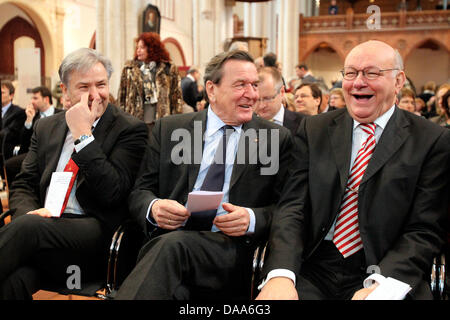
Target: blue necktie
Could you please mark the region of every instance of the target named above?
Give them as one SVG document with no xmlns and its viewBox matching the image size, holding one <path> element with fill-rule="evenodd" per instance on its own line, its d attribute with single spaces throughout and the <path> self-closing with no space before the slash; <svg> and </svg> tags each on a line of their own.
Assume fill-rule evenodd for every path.
<svg viewBox="0 0 450 320">
<path fill-rule="evenodd" d="M 224 183 L 225 175 L 226 151 L 227 143 L 230 135 L 234 132 L 234 127 L 226 125 L 221 128 L 222 134 L 223 132 L 222 138 L 217 148 L 213 161 L 208 170 L 200 190 L 205 191 L 222 191 Z M 217 211 L 216 209 L 193 213 L 186 223 L 185 229 L 202 231 L 210 231 L 212 227 L 212 223 L 216 215 Z"/>
</svg>

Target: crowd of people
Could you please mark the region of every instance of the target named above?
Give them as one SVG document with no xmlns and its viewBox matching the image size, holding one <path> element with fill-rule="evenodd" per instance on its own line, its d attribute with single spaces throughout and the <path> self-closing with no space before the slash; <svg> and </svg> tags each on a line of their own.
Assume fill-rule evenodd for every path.
<svg viewBox="0 0 450 320">
<path fill-rule="evenodd" d="M 53 107 L 52 94 L 46 86 L 33 89 L 31 103 L 24 109 L 13 105 L 14 87 L 10 82 L 2 82 L 2 147 L 12 221 L 0 228 L 0 299 L 28 299 L 48 282 L 66 284 L 67 266 L 76 265 L 83 270 L 83 280 L 95 279 L 104 269 L 109 242 L 114 231 L 124 220 L 132 219 L 145 237 L 136 265 L 117 292 L 116 299 L 193 299 L 200 292 L 214 292 L 215 299 L 235 297 L 246 290 L 254 249 L 267 243 L 267 251 L 257 299 L 366 299 L 391 278 L 397 283 L 384 299 L 432 299 L 427 280 L 432 261 L 448 241 L 448 193 L 450 189 L 450 130 L 450 84 L 437 85 L 430 80 L 419 94 L 408 87 L 401 57 L 397 51 L 382 41 L 368 41 L 354 47 L 346 57 L 341 80 L 329 88 L 302 63 L 296 67 L 297 78 L 286 83 L 276 56 L 272 52 L 254 60 L 245 46 L 233 47 L 211 58 L 205 69 L 202 83 L 200 69 L 192 67 L 182 79 L 157 33 L 143 33 L 137 38 L 134 58 L 124 64 L 116 102 L 111 97 L 109 82 L 113 69 L 108 58 L 91 49 L 79 49 L 65 57 L 59 69 L 64 110 Z M 201 191 L 220 193 L 221 199 L 215 206 L 190 209 L 191 194 L 204 195 Z M 380 274 L 369 275 L 367 269 L 377 265 Z"/>
</svg>

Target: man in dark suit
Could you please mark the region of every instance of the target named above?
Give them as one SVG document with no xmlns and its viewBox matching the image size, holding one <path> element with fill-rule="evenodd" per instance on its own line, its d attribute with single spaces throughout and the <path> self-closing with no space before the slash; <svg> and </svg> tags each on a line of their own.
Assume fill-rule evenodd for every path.
<svg viewBox="0 0 450 320">
<path fill-rule="evenodd" d="M 281 73 L 276 68 L 270 67 L 264 67 L 259 70 L 259 76 L 260 82 L 258 88 L 260 97 L 255 109 L 255 113 L 259 115 L 262 118 L 276 123 L 289 129 L 294 136 L 301 121 L 305 116 L 305 115 L 295 112 L 289 110 L 283 106 L 283 102 L 285 93 L 285 89 L 283 83 Z"/>
<path fill-rule="evenodd" d="M 197 112 L 197 102 L 201 100 L 202 97 L 198 90 L 198 86 L 197 82 L 200 78 L 200 74 L 198 70 L 194 68 L 190 68 L 187 73 L 187 76 L 181 80 L 181 85 L 183 100 Z"/>
<path fill-rule="evenodd" d="M 302 84 L 313 83 L 317 82 L 316 78 L 314 77 L 306 64 L 300 64 L 295 67 L 296 74 L 298 77 L 298 78 L 302 80 Z"/>
<path fill-rule="evenodd" d="M 78 49 L 64 59 L 59 70 L 64 97 L 70 103 L 68 111 L 38 121 L 33 134 L 30 147 L 20 172 L 10 190 L 10 208 L 15 211 L 12 222 L 0 229 L 0 297 L 4 299 L 27 299 L 44 284 L 55 282 L 61 287 L 66 284 L 68 267 L 77 266 L 81 273 L 81 284 L 104 271 L 107 248 L 114 230 L 127 216 L 126 200 L 133 184 L 144 152 L 147 138 L 147 130 L 144 124 L 108 103 L 109 95 L 109 81 L 112 71 L 111 62 L 92 49 Z M 56 201 L 57 194 L 50 192 L 49 184 L 55 183 L 54 174 L 69 170 L 72 174 L 73 187 L 65 188 L 62 195 L 64 203 L 59 211 L 51 211 L 47 204 L 49 199 Z"/>
<path fill-rule="evenodd" d="M 26 119 L 21 132 L 21 140 L 20 144 L 14 148 L 18 148 L 17 153 L 14 149 L 14 156 L 9 159 L 5 162 L 5 168 L 7 175 L 8 183 L 11 185 L 19 171 L 22 163 L 28 151 L 34 126 L 39 119 L 50 116 L 63 110 L 59 109 L 55 109 L 52 105 L 52 95 L 49 89 L 43 85 L 32 89 L 32 94 L 31 103 L 25 108 Z"/>
<path fill-rule="evenodd" d="M 164 118 L 156 123 L 140 175 L 129 199 L 130 211 L 145 233 L 151 232 L 164 234 L 151 238 L 141 250 L 136 267 L 123 283 L 116 299 L 184 299 L 193 298 L 198 290 L 192 288 L 214 290 L 213 300 L 230 294 L 234 297 L 241 296 L 245 292 L 254 249 L 265 237 L 270 224 L 273 207 L 278 200 L 291 158 L 292 139 L 289 130 L 254 116 L 252 109 L 258 98 L 258 77 L 256 67 L 250 55 L 244 51 L 232 51 L 219 54 L 210 61 L 205 72 L 205 85 L 210 103 L 209 109 L 200 112 Z M 217 210 L 190 213 L 185 206 L 190 192 L 199 190 L 210 191 L 223 191 L 224 195 Z M 269 159 L 261 154 L 262 150 L 271 150 L 271 155 L 279 155 Z M 183 136 L 183 147 L 180 151 L 179 133 Z"/>
<path fill-rule="evenodd" d="M 0 139 L 1 139 L 3 155 L 5 159 L 9 159 L 13 154 L 13 150 L 16 145 L 20 144 L 20 135 L 22 127 L 26 117 L 24 110 L 18 106 L 12 103 L 14 97 L 15 89 L 13 85 L 10 81 L 2 81 L 1 87 L 2 97 L 2 128 L 0 132 Z"/>
<path fill-rule="evenodd" d="M 264 265 L 265 278 L 258 299 L 364 299 L 375 290 L 381 295 L 384 282 L 395 283 L 388 293 L 397 293 L 397 289 L 409 286 L 408 298 L 428 299 L 433 298 L 427 282 L 433 257 L 438 254 L 443 243 L 444 228 L 448 205 L 450 144 L 450 132 L 395 106 L 396 96 L 405 82 L 401 55 L 390 46 L 380 41 L 368 41 L 355 47 L 346 58 L 343 73 L 343 89 L 347 108 L 305 119 L 300 126 L 296 139 L 299 148 L 295 162 L 297 166 L 283 191 L 283 198 L 274 216 L 269 245 L 269 253 Z M 401 292 L 396 296 L 379 295 L 383 299 L 400 299 L 405 296 Z M 375 270 L 378 274 L 367 276 Z"/>
</svg>

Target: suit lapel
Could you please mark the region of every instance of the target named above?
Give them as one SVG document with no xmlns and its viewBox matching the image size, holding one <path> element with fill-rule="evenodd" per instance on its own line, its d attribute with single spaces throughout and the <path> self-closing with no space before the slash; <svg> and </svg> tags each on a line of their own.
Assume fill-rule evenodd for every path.
<svg viewBox="0 0 450 320">
<path fill-rule="evenodd" d="M 188 192 L 192 191 L 199 172 L 204 146 L 204 136 L 206 128 L 207 114 L 207 110 L 197 113 L 193 120 L 190 124 L 189 130 L 191 139 L 191 159 L 192 165 L 187 165 L 188 169 Z M 196 136 L 196 127 L 198 128 L 198 123 L 201 123 L 201 132 L 202 134 L 200 138 Z M 196 150 L 200 146 L 196 146 L 196 144 L 201 137 L 202 144 L 201 150 Z M 197 156 L 200 159 L 196 159 L 196 151 L 201 151 L 201 154 Z"/>
<path fill-rule="evenodd" d="M 409 125 L 409 121 L 404 116 L 402 112 L 396 107 L 395 111 L 386 126 L 375 149 L 362 180 L 360 184 L 363 184 L 371 178 L 389 159 L 403 144 L 407 138 L 409 133 L 407 128 Z"/>
<path fill-rule="evenodd" d="M 334 122 L 328 129 L 329 136 L 331 145 L 335 159 L 335 162 L 340 175 L 341 190 L 345 190 L 348 178 L 350 167 L 352 144 L 353 121 L 347 112 L 343 112 L 337 116 L 334 120 Z"/>
<path fill-rule="evenodd" d="M 64 114 L 60 117 L 59 117 L 52 129 L 50 135 L 51 139 L 49 139 L 46 149 L 45 156 L 45 164 L 41 167 L 45 168 L 44 183 L 45 187 L 49 185 L 52 173 L 56 171 L 58 163 L 68 131 L 68 127 L 67 127 Z M 45 198 L 45 194 L 43 198 Z"/>
</svg>

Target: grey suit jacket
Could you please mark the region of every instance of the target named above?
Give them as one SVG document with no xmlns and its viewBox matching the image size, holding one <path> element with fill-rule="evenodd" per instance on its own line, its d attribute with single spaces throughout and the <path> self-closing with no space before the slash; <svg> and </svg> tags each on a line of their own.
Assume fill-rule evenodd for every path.
<svg viewBox="0 0 450 320">
<path fill-rule="evenodd" d="M 254 116 L 251 121 L 243 125 L 243 130 L 238 147 L 238 155 L 244 147 L 246 159 L 244 164 L 234 163 L 229 192 L 229 202 L 235 205 L 253 209 L 256 217 L 256 227 L 255 234 L 249 239 L 254 245 L 265 237 L 271 221 L 273 209 L 279 198 L 282 186 L 286 178 L 287 170 L 292 161 L 292 155 L 293 139 L 288 130 L 273 123 Z M 130 211 L 132 215 L 146 233 L 151 231 L 151 226 L 147 223 L 146 216 L 149 205 L 152 200 L 158 198 L 175 200 L 184 205 L 187 201 L 188 193 L 192 191 L 200 168 L 201 152 L 196 162 L 191 156 L 192 163 L 174 164 L 171 158 L 171 154 L 180 141 L 172 141 L 172 134 L 176 129 L 185 128 L 192 138 L 189 142 L 192 156 L 196 146 L 204 144 L 202 139 L 206 126 L 207 109 L 202 112 L 170 116 L 156 122 L 141 170 L 134 189 L 129 198 Z M 251 156 L 260 154 L 260 144 L 267 144 L 270 151 L 272 143 L 270 138 L 265 139 L 262 133 L 262 129 L 270 130 L 274 128 L 279 134 L 279 139 L 274 142 L 274 147 L 279 149 L 279 169 L 276 175 L 261 175 L 261 168 L 267 167 L 258 155 L 256 163 L 250 163 Z M 245 132 L 249 132 L 253 128 L 258 135 L 245 141 Z M 200 140 L 194 138 L 196 125 L 201 131 L 196 132 Z"/>
<path fill-rule="evenodd" d="M 403 110 L 396 108 L 379 141 L 360 185 L 358 208 L 359 227 L 365 254 L 366 266 L 377 265 L 384 276 L 389 276 L 409 284 L 413 289 L 410 293 L 413 298 L 432 298 L 427 282 L 433 257 L 438 253 L 444 241 L 444 228 L 447 215 L 450 173 L 450 131 Z M 280 206 L 274 217 L 270 240 L 271 252 L 265 263 L 265 272 L 278 268 L 286 268 L 299 274 L 303 259 L 308 259 L 323 240 L 336 218 L 349 175 L 353 121 L 345 109 L 306 118 L 302 123 L 296 137 L 299 149 L 295 161 L 297 165 L 286 186 Z"/>
</svg>

